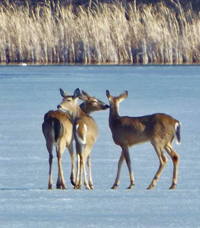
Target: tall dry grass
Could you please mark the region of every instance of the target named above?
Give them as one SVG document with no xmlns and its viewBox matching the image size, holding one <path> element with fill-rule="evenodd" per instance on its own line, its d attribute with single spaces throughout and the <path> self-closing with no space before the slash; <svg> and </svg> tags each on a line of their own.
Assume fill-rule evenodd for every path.
<svg viewBox="0 0 200 228">
<path fill-rule="evenodd" d="M 154 7 L 145 5 L 138 7 L 134 4 L 125 6 L 110 4 L 102 4 L 89 9 L 85 9 L 81 7 L 75 9 L 75 13 L 72 7 L 65 7 L 59 4 L 53 6 L 48 3 L 42 6 L 32 7 L 28 5 L 24 6 L 8 5 L 0 8 L 0 62 L 59 63 L 142 63 L 146 64 L 151 63 L 166 63 L 170 64 L 193 63 L 200 63 L 200 16 L 195 14 L 190 8 L 185 13 L 180 4 L 176 6 L 175 10 L 169 9 L 163 4 L 159 4 Z"/>
</svg>

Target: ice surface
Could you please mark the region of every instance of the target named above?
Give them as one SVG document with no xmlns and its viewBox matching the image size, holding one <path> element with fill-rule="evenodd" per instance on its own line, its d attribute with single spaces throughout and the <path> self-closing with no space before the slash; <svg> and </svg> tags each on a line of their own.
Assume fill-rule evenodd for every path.
<svg viewBox="0 0 200 228">
<path fill-rule="evenodd" d="M 200 120 L 200 66 L 25 66 L 0 66 L 0 227 L 12 228 L 59 227 L 151 227 L 181 227 L 200 227 Z M 48 178 L 48 155 L 41 129 L 44 114 L 49 110 L 54 109 L 62 101 L 59 92 L 59 88 L 65 89 L 68 93 L 72 93 L 78 87 L 108 103 L 105 93 L 106 89 L 110 90 L 111 94 L 118 95 L 126 89 L 129 93 L 128 98 L 120 104 L 120 115 L 138 116 L 160 112 L 168 113 L 182 122 L 181 134 L 183 142 L 178 146 L 174 143 L 174 147 L 180 156 L 178 187 L 173 191 L 167 190 L 171 186 L 173 165 L 170 159 L 155 188 L 150 191 L 145 190 L 150 183 L 158 168 L 158 159 L 151 145 L 147 143 L 130 149 L 133 169 L 136 181 L 136 187 L 132 190 L 126 190 L 129 184 L 128 170 L 124 163 L 121 175 L 121 184 L 117 190 L 110 189 L 115 179 L 117 164 L 120 154 L 120 148 L 113 143 L 108 123 L 108 110 L 92 114 L 99 127 L 99 136 L 92 152 L 92 171 L 95 189 L 93 191 L 81 190 L 73 190 L 70 181 L 70 158 L 67 150 L 63 157 L 63 163 L 65 179 L 68 190 L 56 190 L 55 185 L 57 174 L 57 164 L 55 152 L 54 157 L 53 173 L 54 187 L 52 191 L 47 190 Z"/>
</svg>

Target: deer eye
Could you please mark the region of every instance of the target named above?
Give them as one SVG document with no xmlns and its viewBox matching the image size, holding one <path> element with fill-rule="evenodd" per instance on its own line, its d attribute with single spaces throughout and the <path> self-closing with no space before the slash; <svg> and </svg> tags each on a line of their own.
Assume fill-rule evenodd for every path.
<svg viewBox="0 0 200 228">
<path fill-rule="evenodd" d="M 91 103 L 96 103 L 96 101 L 91 101 Z"/>
<path fill-rule="evenodd" d="M 97 100 L 95 99 L 90 102 L 94 103 L 92 104 L 97 103 Z"/>
</svg>

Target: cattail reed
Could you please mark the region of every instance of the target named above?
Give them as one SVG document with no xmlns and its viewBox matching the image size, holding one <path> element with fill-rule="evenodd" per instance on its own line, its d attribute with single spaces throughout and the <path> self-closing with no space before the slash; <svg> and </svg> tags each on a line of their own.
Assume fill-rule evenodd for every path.
<svg viewBox="0 0 200 228">
<path fill-rule="evenodd" d="M 180 4 L 174 9 L 169 8 L 162 3 L 152 6 L 143 5 L 137 6 L 134 0 L 133 5 L 129 4 L 124 5 L 120 4 L 100 4 L 86 9 L 80 6 L 75 9 L 70 6 L 65 6 L 59 4 L 53 6 L 48 3 L 44 5 L 31 6 L 27 5 L 23 6 L 9 5 L 0 7 L 0 63 L 18 63 L 22 62 L 46 64 L 55 63 L 82 63 L 87 64 L 96 63 L 100 64 L 111 63 L 117 64 L 136 63 L 147 64 L 151 63 L 156 64 L 179 64 L 186 63 L 188 64 L 200 62 L 200 16 L 191 9 L 184 11 Z"/>
</svg>

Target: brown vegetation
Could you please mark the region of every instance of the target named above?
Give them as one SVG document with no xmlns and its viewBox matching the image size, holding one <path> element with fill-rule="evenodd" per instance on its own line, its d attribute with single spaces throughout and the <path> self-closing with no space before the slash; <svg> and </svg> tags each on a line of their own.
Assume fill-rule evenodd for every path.
<svg viewBox="0 0 200 228">
<path fill-rule="evenodd" d="M 65 6 L 58 3 L 52 5 L 52 1 L 41 5 L 30 6 L 29 4 L 23 5 L 9 4 L 0 7 L 0 63 L 19 62 L 42 63 L 82 63 L 86 64 L 95 63 L 142 63 L 146 64 L 150 63 L 163 64 L 200 63 L 200 16 L 190 8 L 184 11 L 182 7 L 178 2 L 173 9 L 162 3 L 154 5 L 140 5 L 136 7 L 136 0 L 131 4 L 101 4 L 95 5 L 91 8 Z"/>
</svg>

